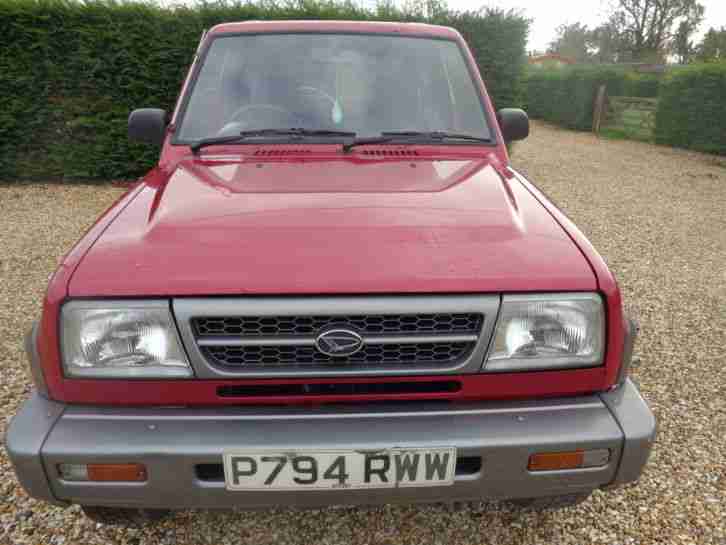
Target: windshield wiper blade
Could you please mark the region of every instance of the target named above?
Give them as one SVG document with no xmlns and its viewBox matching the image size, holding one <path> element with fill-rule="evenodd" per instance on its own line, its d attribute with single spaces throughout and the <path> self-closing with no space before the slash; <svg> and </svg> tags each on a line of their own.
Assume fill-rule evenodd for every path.
<svg viewBox="0 0 726 545">
<path fill-rule="evenodd" d="M 491 138 L 481 137 L 466 134 L 454 133 L 442 131 L 388 131 L 382 133 L 378 136 L 362 138 L 357 139 L 344 145 L 342 150 L 346 152 L 359 145 L 386 143 L 402 139 L 421 139 L 437 141 L 450 140 L 463 140 L 475 142 L 490 143 L 494 142 Z"/>
<path fill-rule="evenodd" d="M 456 139 L 467 140 L 481 142 L 492 142 L 491 138 L 475 136 L 469 134 L 440 131 L 387 131 L 380 134 L 385 137 L 391 136 L 422 137 L 430 138 L 435 140 Z"/>
<path fill-rule="evenodd" d="M 319 136 L 341 137 L 354 138 L 357 133 L 349 131 L 322 129 L 286 128 L 284 129 L 268 129 L 246 130 L 234 135 L 207 138 L 196 141 L 190 147 L 192 152 L 196 154 L 201 148 L 208 146 L 229 144 L 242 141 L 249 138 L 273 136 L 292 136 L 296 137 Z"/>
</svg>

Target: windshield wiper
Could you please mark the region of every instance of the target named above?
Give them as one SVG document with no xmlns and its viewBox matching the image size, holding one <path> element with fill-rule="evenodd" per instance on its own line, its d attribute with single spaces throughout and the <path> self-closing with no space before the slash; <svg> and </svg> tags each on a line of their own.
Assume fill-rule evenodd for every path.
<svg viewBox="0 0 726 545">
<path fill-rule="evenodd" d="M 360 145 L 386 143 L 402 139 L 420 139 L 429 141 L 462 140 L 475 142 L 490 143 L 494 142 L 491 138 L 479 137 L 471 135 L 441 131 L 390 131 L 388 132 L 382 132 L 379 136 L 359 138 L 343 145 L 343 152 L 349 151 L 354 147 Z"/>
<path fill-rule="evenodd" d="M 201 148 L 208 146 L 229 144 L 239 142 L 249 138 L 276 136 L 292 136 L 297 138 L 301 138 L 310 136 L 335 137 L 342 137 L 355 138 L 356 132 L 323 129 L 286 128 L 284 129 L 268 129 L 246 130 L 234 135 L 207 138 L 196 141 L 190 147 L 192 152 L 196 154 Z"/>
</svg>

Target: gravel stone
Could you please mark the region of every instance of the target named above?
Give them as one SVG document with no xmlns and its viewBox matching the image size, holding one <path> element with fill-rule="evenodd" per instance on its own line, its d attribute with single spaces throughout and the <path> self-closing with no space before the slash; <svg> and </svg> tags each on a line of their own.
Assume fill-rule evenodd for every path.
<svg viewBox="0 0 726 545">
<path fill-rule="evenodd" d="M 557 512 L 520 512 L 506 504 L 486 503 L 458 506 L 388 506 L 372 508 L 334 508 L 317 510 L 209 511 L 183 511 L 162 522 L 134 528 L 98 525 L 85 519 L 77 505 L 64 510 L 31 500 L 18 485 L 3 447 L 0 443 L 0 545 L 45 544 L 251 544 L 383 545 L 425 543 L 453 545 L 470 544 L 571 544 L 640 545 L 659 543 L 724 545 L 726 541 L 726 230 L 726 160 L 696 153 L 628 141 L 599 140 L 589 134 L 570 132 L 534 122 L 530 139 L 516 146 L 512 162 L 543 189 L 576 222 L 606 259 L 620 281 L 626 308 L 641 324 L 633 375 L 658 418 L 659 433 L 650 464 L 638 485 L 596 493 L 583 505 Z M 0 435 L 29 390 L 21 337 L 38 314 L 47 278 L 60 258 L 106 206 L 123 192 L 113 185 L 0 184 Z"/>
</svg>

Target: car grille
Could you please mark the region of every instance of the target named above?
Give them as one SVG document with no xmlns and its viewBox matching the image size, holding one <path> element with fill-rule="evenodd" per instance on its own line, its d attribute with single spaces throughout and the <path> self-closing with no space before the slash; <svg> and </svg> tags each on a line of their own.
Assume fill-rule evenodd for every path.
<svg viewBox="0 0 726 545">
<path fill-rule="evenodd" d="M 248 346 L 244 347 L 226 346 L 214 346 L 202 347 L 202 353 L 211 361 L 217 364 L 238 366 L 295 365 L 327 365 L 360 364 L 367 365 L 413 363 L 444 363 L 449 364 L 460 360 L 469 354 L 474 342 L 419 342 L 408 344 L 395 343 L 391 344 L 367 344 L 356 354 L 345 357 L 334 357 L 321 353 L 313 346 Z"/>
<path fill-rule="evenodd" d="M 325 366 L 350 365 L 370 366 L 393 365 L 451 365 L 466 358 L 475 346 L 481 328 L 483 315 L 475 313 L 438 313 L 432 314 L 309 315 L 293 316 L 217 316 L 192 318 L 192 329 L 203 356 L 214 365 L 239 368 L 320 365 Z M 332 356 L 319 351 L 315 345 L 315 337 L 321 332 L 332 327 L 350 329 L 361 335 L 364 341 L 363 348 L 351 356 Z"/>
<path fill-rule="evenodd" d="M 481 327 L 482 314 L 474 313 L 443 313 L 437 314 L 358 315 L 320 316 L 251 316 L 229 317 L 205 317 L 192 319 L 196 337 L 217 336 L 239 336 L 314 335 L 326 327 L 336 325 L 352 327 L 362 334 L 410 334 L 433 333 L 441 334 L 456 333 L 465 333 L 478 334 Z"/>
<path fill-rule="evenodd" d="M 499 297 L 495 295 L 406 295 L 400 296 L 368 296 L 258 297 L 179 299 L 173 301 L 175 315 L 196 376 L 203 378 L 326 376 L 359 375 L 364 376 L 472 372 L 480 370 L 498 311 Z"/>
</svg>

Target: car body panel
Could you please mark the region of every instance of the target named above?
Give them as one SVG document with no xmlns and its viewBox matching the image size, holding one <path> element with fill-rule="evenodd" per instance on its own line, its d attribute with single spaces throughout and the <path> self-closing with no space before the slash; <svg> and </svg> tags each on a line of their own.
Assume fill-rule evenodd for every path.
<svg viewBox="0 0 726 545">
<path fill-rule="evenodd" d="M 606 262 L 582 232 L 544 193 L 525 177 L 510 166 L 504 170 L 505 177 L 517 179 L 537 200 L 563 229 L 578 247 L 592 269 L 597 281 L 598 289 L 605 299 L 607 307 L 607 318 L 608 344 L 606 353 L 607 369 L 607 384 L 614 385 L 617 380 L 628 328 L 622 307 L 621 294 L 616 279 L 607 266 Z"/>
<path fill-rule="evenodd" d="M 637 480 L 650 453 L 655 431 L 653 416 L 629 380 L 611 394 L 534 400 L 440 405 L 427 400 L 403 406 L 394 403 L 374 405 L 311 407 L 146 408 L 67 405 L 50 402 L 34 392 L 10 424 L 7 436 L 7 451 L 23 485 L 36 497 L 58 504 L 69 503 L 131 507 L 221 508 L 281 505 L 317 506 L 341 504 L 524 498 L 591 491 L 596 488 L 623 484 Z M 200 475 L 198 465 L 222 467 L 222 450 L 247 448 L 251 445 L 293 453 L 296 448 L 386 450 L 394 447 L 451 446 L 457 448 L 457 458 L 480 462 L 458 469 L 453 486 L 368 490 L 338 490 L 295 493 L 227 491 L 220 473 Z M 143 483 L 94 483 L 65 481 L 59 477 L 57 466 L 62 463 L 113 463 L 119 460 L 147 465 L 149 480 Z M 528 457 L 537 452 L 565 451 L 575 449 L 608 449 L 610 458 L 597 468 L 534 472 L 527 470 Z"/>
<path fill-rule="evenodd" d="M 485 161 L 463 158 L 408 161 L 363 161 L 340 157 L 324 161 L 266 162 L 253 157 L 240 161 L 211 162 L 192 159 L 181 162 L 166 184 L 158 188 L 143 187 L 131 205 L 125 208 L 88 252 L 69 283 L 70 297 L 258 294 L 515 292 L 520 291 L 591 291 L 597 288 L 595 277 L 576 245 L 524 187 L 503 178 Z"/>
</svg>

